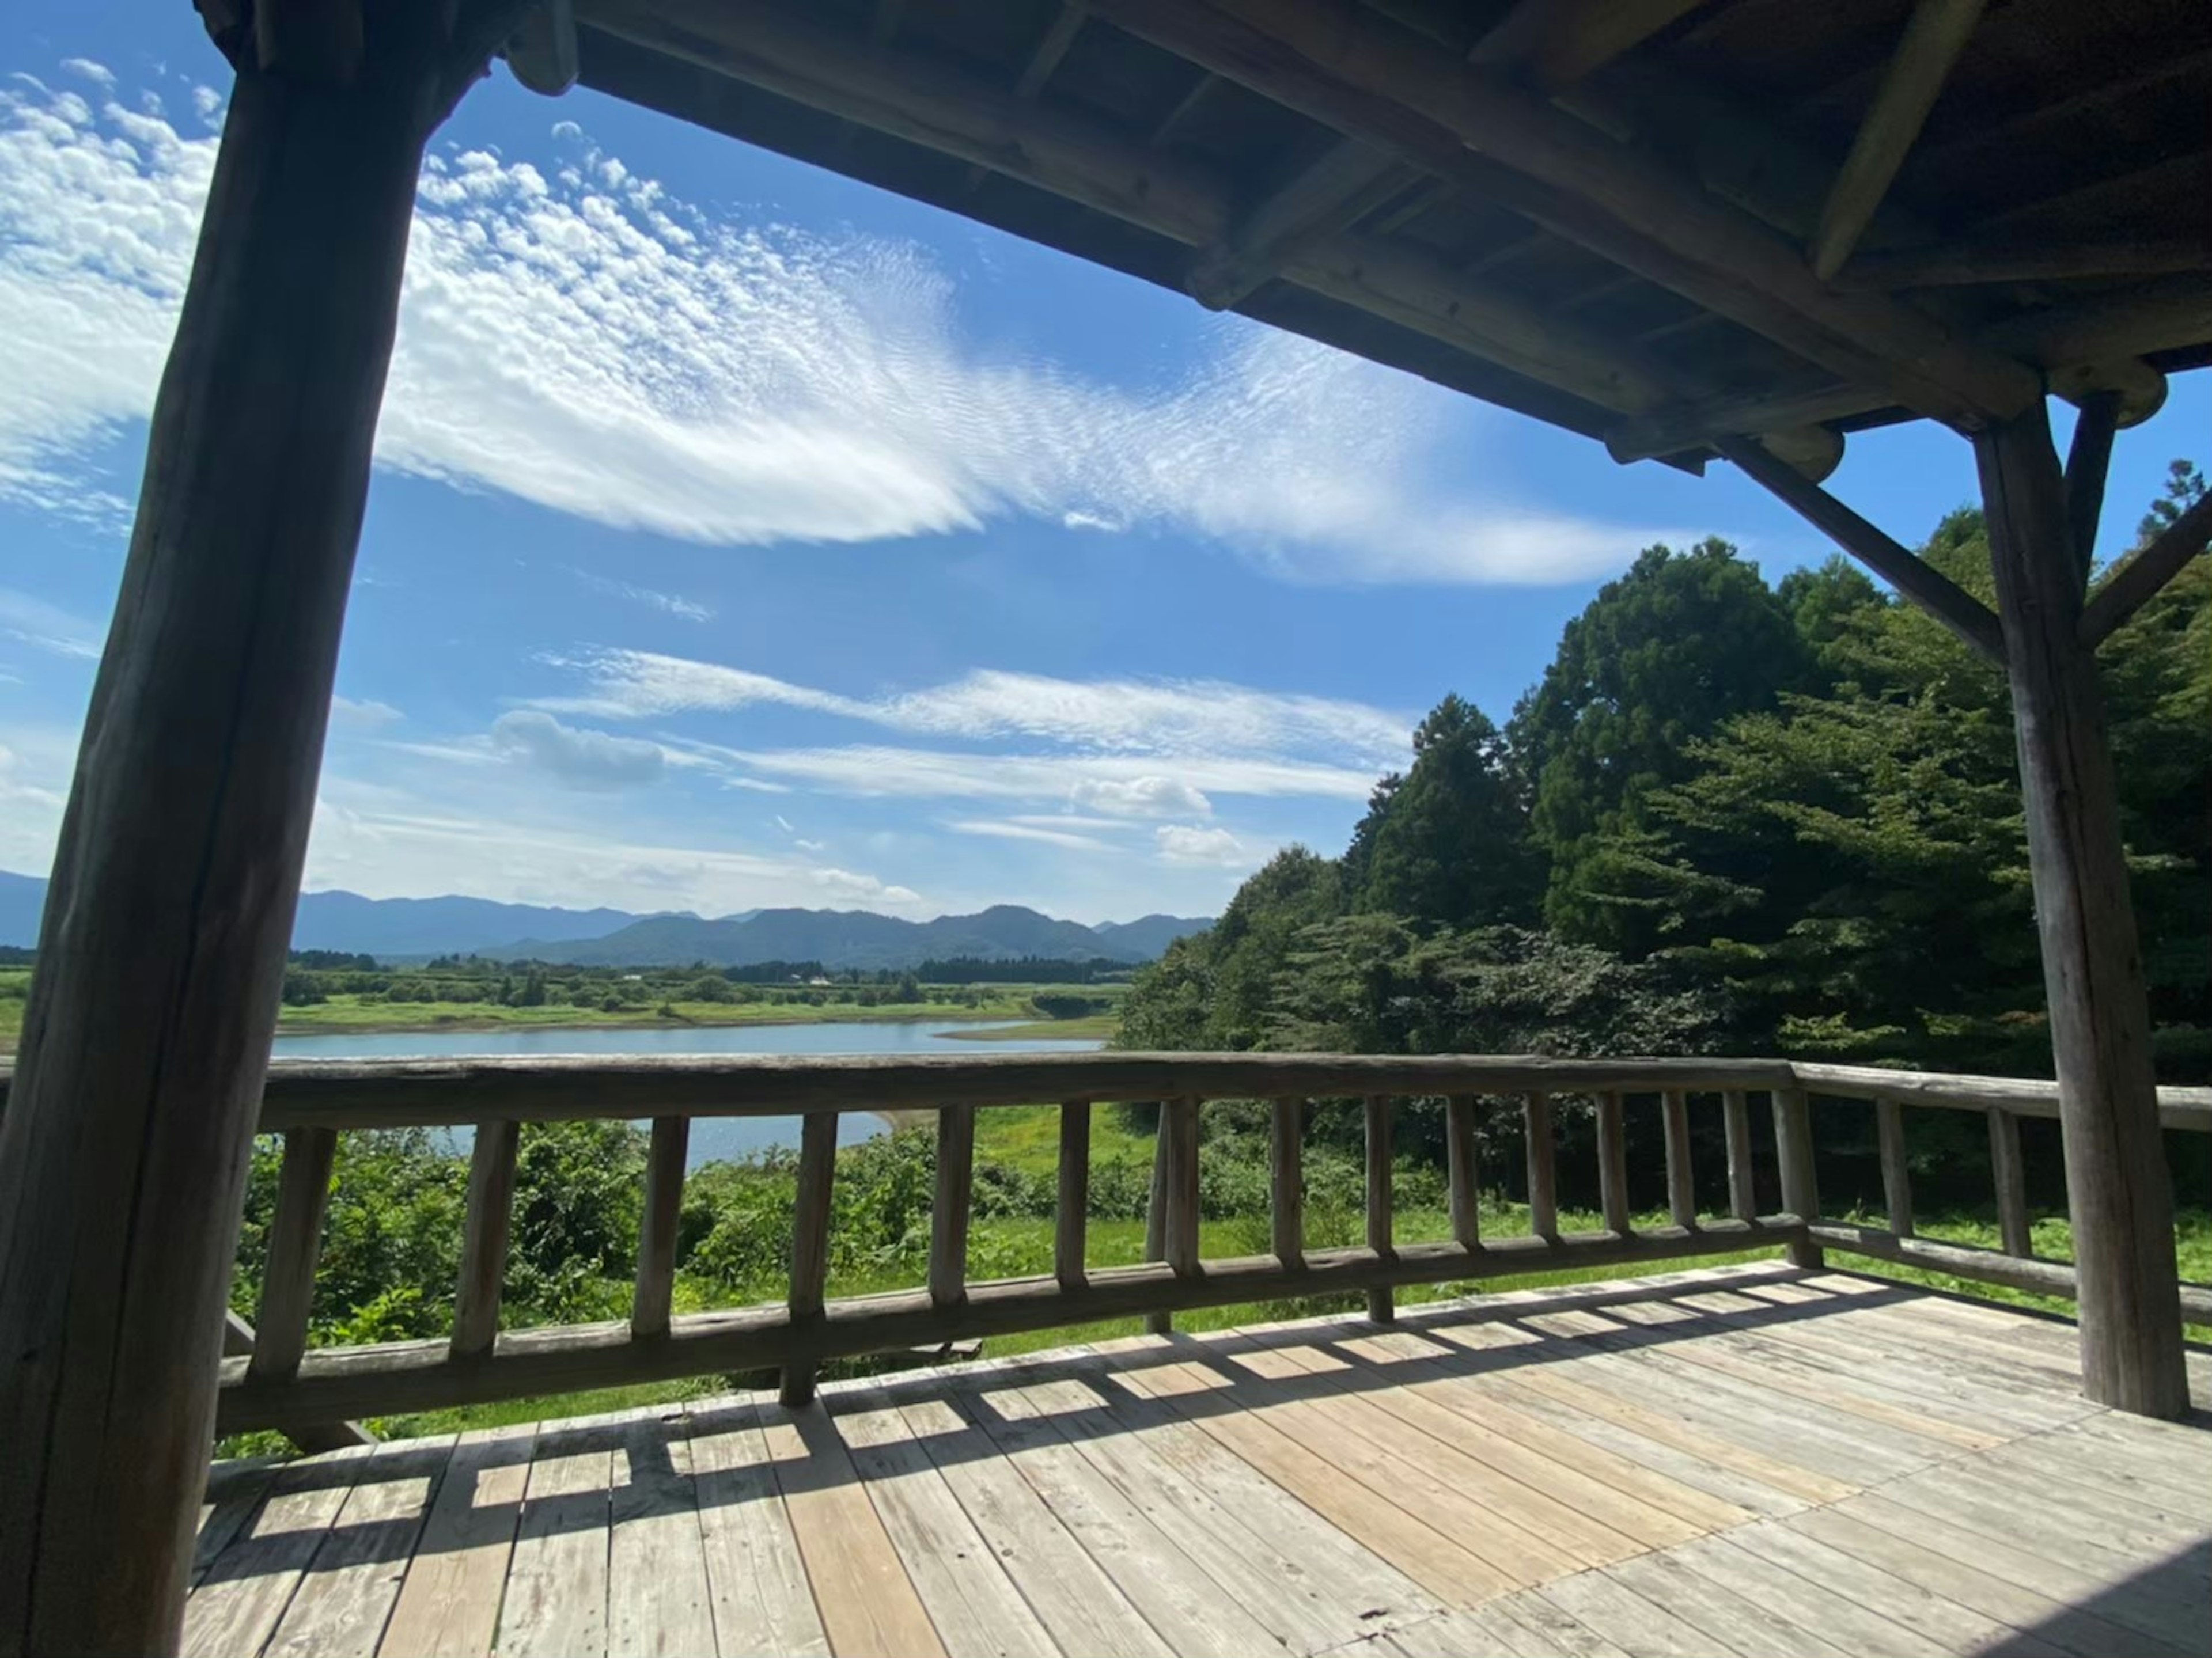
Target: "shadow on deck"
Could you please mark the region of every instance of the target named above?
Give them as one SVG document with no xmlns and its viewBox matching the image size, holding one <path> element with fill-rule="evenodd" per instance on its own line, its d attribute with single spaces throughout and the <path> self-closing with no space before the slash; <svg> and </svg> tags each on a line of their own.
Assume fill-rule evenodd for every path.
<svg viewBox="0 0 2212 1658">
<path fill-rule="evenodd" d="M 1018 1361 L 823 1388 L 820 1408 L 793 1413 L 763 1395 L 379 1446 L 283 1466 L 219 1469 L 211 1481 L 185 1628 L 188 1653 L 501 1654 L 1168 1655 L 1370 1650 L 1378 1658 L 1473 1655 L 2055 1654 L 2165 1658 L 2212 1651 L 2212 1360 L 2191 1356 L 2196 1417 L 2175 1425 L 2109 1413 L 2077 1396 L 2071 1325 L 1851 1275 L 1740 1266 L 1422 1308 L 1389 1329 L 1349 1319 L 1115 1343 Z"/>
</svg>

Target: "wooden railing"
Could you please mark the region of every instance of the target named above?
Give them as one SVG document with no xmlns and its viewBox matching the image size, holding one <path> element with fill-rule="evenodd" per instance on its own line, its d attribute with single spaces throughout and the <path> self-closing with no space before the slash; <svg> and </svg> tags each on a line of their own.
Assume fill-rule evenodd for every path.
<svg viewBox="0 0 2212 1658">
<path fill-rule="evenodd" d="M 780 1370 L 787 1400 L 805 1402 L 822 1360 L 1133 1315 L 1164 1327 L 1176 1310 L 1291 1297 L 1364 1292 L 1372 1317 L 1390 1319 L 1398 1286 L 1589 1266 L 1633 1266 L 1778 1245 L 1807 1266 L 1834 1248 L 2062 1297 L 2074 1294 L 2073 1269 L 2032 1254 L 2017 1120 L 2057 1114 L 2055 1084 L 1771 1061 L 1120 1054 L 942 1059 L 623 1058 L 277 1063 L 264 1088 L 261 1127 L 284 1136 L 253 1350 L 224 1361 L 222 1430 L 339 1423 L 353 1418 L 722 1372 Z M 474 1128 L 453 1329 L 446 1340 L 310 1350 L 308 1316 L 337 1134 L 422 1125 Z M 625 1322 L 501 1331 L 501 1308 L 520 1124 L 572 1119 L 652 1120 L 632 1316 Z M 802 1119 L 788 1292 L 782 1304 L 672 1318 L 671 1295 L 690 1121 L 699 1117 L 794 1115 Z M 936 1184 L 926 1288 L 833 1301 L 825 1298 L 839 1114 L 916 1108 L 936 1112 Z M 966 1271 L 976 1112 L 1039 1101 L 1061 1101 L 1054 1271 L 1048 1276 L 975 1283 Z M 2002 1248 L 1974 1248 L 1917 1236 L 1899 1115 L 1905 1105 L 1985 1112 L 1990 1121 Z M 1264 1256 L 1205 1259 L 1200 1243 L 1199 1105 L 1222 1098 L 1272 1100 L 1271 1252 Z M 1093 1269 L 1086 1261 L 1091 1112 L 1095 1102 L 1160 1102 L 1145 1265 Z M 1305 1102 L 1319 1097 L 1365 1102 L 1365 1246 L 1309 1250 L 1303 1225 L 1302 1130 Z M 1810 1130 L 1814 1100 L 1874 1102 L 1888 1223 L 1875 1228 L 1823 1218 Z M 1450 1237 L 1401 1242 L 1393 1226 L 1394 1102 L 1444 1098 Z M 1528 1236 L 1483 1237 L 1478 1219 L 1477 1103 L 1518 1096 L 1525 1127 Z M 1560 1232 L 1554 1097 L 1594 1097 L 1601 1231 Z M 1626 1114 L 1656 1102 L 1662 1126 L 1668 1223 L 1632 1225 Z M 1729 1216 L 1700 1214 L 1692 1162 L 1692 1102 L 1717 1096 L 1723 1119 Z M 2212 1131 L 2212 1089 L 2161 1090 L 2168 1127 Z M 1759 1093 L 1771 1109 L 1778 1178 L 1757 1178 L 1751 1100 Z M 2212 1287 L 2184 1287 L 2187 1316 L 2212 1322 Z M 1778 1211 L 1759 1212 L 1761 1185 L 1781 1194 Z"/>
</svg>

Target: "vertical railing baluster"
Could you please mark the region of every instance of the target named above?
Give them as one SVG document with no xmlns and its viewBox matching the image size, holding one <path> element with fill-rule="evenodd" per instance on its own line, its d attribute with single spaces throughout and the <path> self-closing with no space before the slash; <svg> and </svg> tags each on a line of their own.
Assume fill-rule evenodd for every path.
<svg viewBox="0 0 2212 1658">
<path fill-rule="evenodd" d="M 1911 1237 L 1916 1234 L 1909 1165 L 1905 1147 L 1901 1104 L 1894 1099 L 1877 1099 L 1875 1107 L 1880 1160 L 1889 1229 L 1896 1237 Z"/>
<path fill-rule="evenodd" d="M 1528 1194 L 1531 1234 L 1540 1238 L 1556 1239 L 1558 1236 L 1556 1148 L 1552 1108 L 1548 1094 L 1532 1091 L 1523 1102 Z"/>
<path fill-rule="evenodd" d="M 1172 1156 L 1169 1102 L 1163 1100 L 1154 1106 L 1156 1118 L 1154 1155 L 1146 1218 L 1145 1260 L 1148 1262 L 1164 1262 L 1167 1254 L 1167 1212 L 1169 1205 L 1170 1169 Z M 1168 1334 L 1174 1327 L 1171 1312 L 1154 1311 L 1145 1315 L 1145 1327 L 1149 1334 Z"/>
<path fill-rule="evenodd" d="M 472 1358 L 490 1352 L 497 1337 L 515 1180 L 520 1124 L 513 1121 L 497 1121 L 476 1126 L 465 1203 L 463 1248 L 456 1297 L 454 1327 L 449 1350 L 453 1359 Z"/>
<path fill-rule="evenodd" d="M 2022 1258 L 2033 1257 L 2033 1248 L 2027 1202 L 2024 1162 L 2022 1158 L 2018 1117 L 2010 1111 L 1993 1108 L 1988 1114 L 1992 1167 L 1999 1217 L 2002 1248 L 2006 1254 Z"/>
<path fill-rule="evenodd" d="M 1273 1101 L 1270 1150 L 1272 1243 L 1278 1263 L 1287 1268 L 1303 1266 L 1303 1100 L 1291 1096 Z"/>
<path fill-rule="evenodd" d="M 1820 1210 L 1808 1096 L 1802 1089 L 1773 1090 L 1771 1098 L 1784 1207 L 1802 1224 L 1819 1218 Z M 1808 1238 L 1790 1243 L 1790 1257 L 1793 1264 L 1806 1270 L 1819 1270 L 1825 1266 L 1825 1253 L 1820 1245 Z"/>
<path fill-rule="evenodd" d="M 1446 1121 L 1450 1222 L 1453 1238 L 1462 1248 L 1472 1250 L 1480 1247 L 1479 1177 L 1475 1131 L 1475 1101 L 1472 1096 L 1455 1096 L 1448 1099 Z"/>
<path fill-rule="evenodd" d="M 1392 1101 L 1388 1096 L 1368 1096 L 1364 1111 L 1365 1147 L 1366 1241 L 1369 1249 L 1385 1260 L 1395 1257 L 1393 1236 L 1393 1184 Z M 1395 1293 L 1388 1285 L 1370 1289 L 1367 1294 L 1369 1319 L 1383 1323 L 1395 1320 Z"/>
<path fill-rule="evenodd" d="M 1723 1103 L 1730 1212 L 1735 1220 L 1753 1222 L 1758 1217 L 1756 1175 L 1747 1102 L 1743 1090 L 1729 1090 L 1723 1094 Z"/>
<path fill-rule="evenodd" d="M 963 1104 L 941 1107 L 937 1113 L 937 1150 L 927 1286 L 933 1304 L 941 1309 L 956 1306 L 965 1300 L 974 1162 L 975 1107 Z"/>
<path fill-rule="evenodd" d="M 1599 1095 L 1596 1118 L 1601 1213 L 1606 1230 L 1624 1237 L 1632 1234 L 1631 1211 L 1628 1193 L 1622 1096 L 1615 1090 Z"/>
<path fill-rule="evenodd" d="M 635 1283 L 631 1327 L 633 1339 L 648 1339 L 667 1334 L 670 1329 L 675 1256 L 688 1152 L 689 1120 L 679 1116 L 655 1118 L 652 1126 Z"/>
<path fill-rule="evenodd" d="M 295 1375 L 307 1346 L 314 1282 L 337 1142 L 335 1130 L 308 1126 L 286 1131 L 275 1207 L 268 1235 L 266 1260 L 248 1375 L 257 1381 L 283 1381 Z"/>
<path fill-rule="evenodd" d="M 788 1327 L 793 1351 L 783 1370 L 779 1393 L 781 1402 L 790 1408 L 804 1407 L 814 1400 L 818 1363 L 806 1349 L 813 1332 L 822 1321 L 825 1300 L 839 1113 L 817 1110 L 804 1114 L 795 1199 L 788 1307 Z"/>
<path fill-rule="evenodd" d="M 1055 1278 L 1063 1290 L 1079 1290 L 1087 1284 L 1086 1252 L 1091 1109 L 1088 1101 L 1069 1101 L 1060 1108 L 1054 1255 Z"/>
<path fill-rule="evenodd" d="M 1680 1090 L 1669 1090 L 1662 1095 L 1665 1157 L 1671 1222 L 1677 1227 L 1693 1230 L 1698 1224 L 1686 1094 Z"/>
<path fill-rule="evenodd" d="M 1178 1277 L 1195 1277 L 1200 1271 L 1200 1102 L 1194 1096 L 1182 1096 L 1166 1102 L 1171 1156 L 1169 1165 L 1164 1257 Z"/>
</svg>

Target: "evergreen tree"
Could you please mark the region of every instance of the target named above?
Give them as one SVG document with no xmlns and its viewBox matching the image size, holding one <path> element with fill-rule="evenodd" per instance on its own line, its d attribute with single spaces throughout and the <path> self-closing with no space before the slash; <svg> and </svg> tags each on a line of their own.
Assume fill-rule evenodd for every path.
<svg viewBox="0 0 2212 1658">
<path fill-rule="evenodd" d="M 1404 778 L 1379 788 L 1354 844 L 1359 857 L 1347 853 L 1346 888 L 1358 906 L 1455 927 L 1494 925 L 1533 915 L 1532 876 L 1525 819 L 1506 770 L 1504 738 L 1481 711 L 1454 695 L 1446 696 L 1413 734 L 1414 762 Z"/>
</svg>

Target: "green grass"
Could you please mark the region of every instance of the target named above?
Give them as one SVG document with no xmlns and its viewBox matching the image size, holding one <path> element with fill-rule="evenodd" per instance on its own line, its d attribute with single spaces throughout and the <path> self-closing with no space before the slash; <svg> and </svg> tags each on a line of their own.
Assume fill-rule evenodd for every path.
<svg viewBox="0 0 2212 1658">
<path fill-rule="evenodd" d="M 1030 1017 L 1035 987 L 995 987 L 975 1006 L 948 999 L 867 1006 L 852 1004 L 672 1002 L 674 1017 L 661 1014 L 659 1003 L 613 1011 L 563 1005 L 514 1008 L 491 1003 L 392 1003 L 374 996 L 333 995 L 326 1003 L 283 1009 L 279 1034 L 306 1035 L 337 1030 L 489 1029 L 508 1027 L 561 1028 L 735 1026 L 936 1020 L 1018 1020 Z"/>
</svg>

